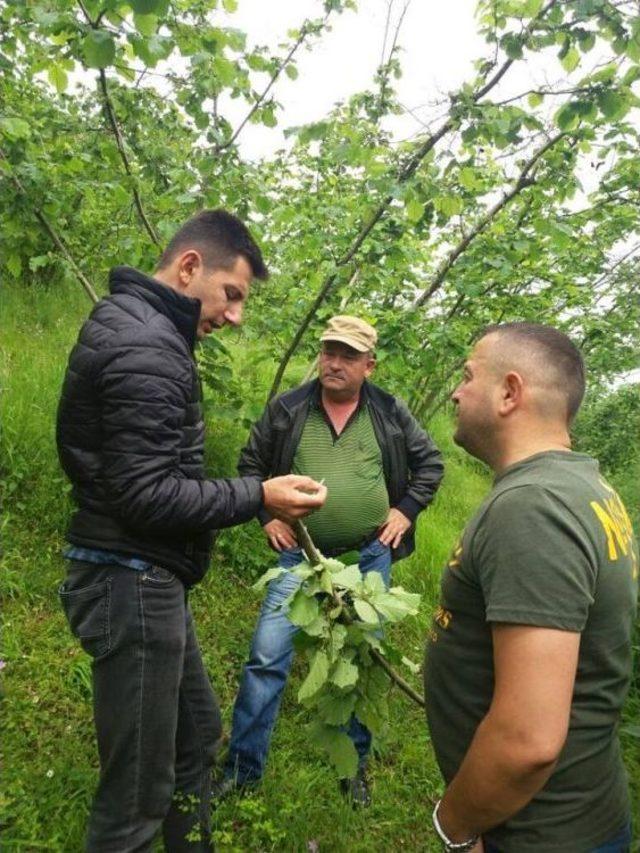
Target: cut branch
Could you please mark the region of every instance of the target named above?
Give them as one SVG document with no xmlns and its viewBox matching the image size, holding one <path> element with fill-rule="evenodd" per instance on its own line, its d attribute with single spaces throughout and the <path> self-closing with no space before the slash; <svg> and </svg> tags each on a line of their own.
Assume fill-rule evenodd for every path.
<svg viewBox="0 0 640 853">
<path fill-rule="evenodd" d="M 76 262 L 60 236 L 53 227 L 41 209 L 32 205 L 32 210 L 36 218 L 53 243 L 69 265 L 91 300 L 95 303 L 100 301 L 93 287 Z M 10 171 L 9 176 L 19 193 L 29 202 L 29 199 L 26 191 L 17 177 Z M 9 161 L 4 153 L 0 148 L 0 158 L 9 164 Z"/>
<path fill-rule="evenodd" d="M 402 677 L 376 649 L 371 648 L 369 651 L 372 657 L 403 692 L 424 709 L 425 705 L 423 697 L 409 685 L 407 681 Z M 302 548 L 310 565 L 315 566 L 322 562 L 323 556 L 316 546 L 302 521 L 297 520 L 293 523 L 298 541 Z M 354 621 L 343 608 L 342 617 L 346 625 L 353 624 Z M 336 605 L 344 606 L 342 600 L 332 592 L 333 599 Z"/>
</svg>

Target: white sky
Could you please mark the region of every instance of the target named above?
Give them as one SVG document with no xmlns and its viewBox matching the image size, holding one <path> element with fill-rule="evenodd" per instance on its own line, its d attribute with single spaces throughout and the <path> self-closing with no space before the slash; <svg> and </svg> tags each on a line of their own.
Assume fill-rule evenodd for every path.
<svg viewBox="0 0 640 853">
<path fill-rule="evenodd" d="M 327 114 L 336 102 L 370 86 L 381 57 L 387 11 L 387 0 L 361 0 L 357 12 L 348 11 L 332 17 L 332 31 L 323 35 L 310 52 L 302 49 L 296 54 L 299 78 L 292 82 L 282 74 L 274 89 L 275 97 L 282 105 L 278 128 L 266 129 L 256 126 L 246 127 L 240 140 L 243 153 L 246 157 L 259 158 L 283 145 L 282 128 L 319 120 Z M 400 33 L 399 43 L 402 48 L 403 77 L 399 84 L 402 103 L 411 109 L 454 89 L 472 74 L 472 60 L 483 54 L 483 42 L 476 32 L 475 0 L 413 0 L 408 9 Z M 247 33 L 250 43 L 273 46 L 286 39 L 286 32 L 308 18 L 322 17 L 322 3 L 315 0 L 240 0 L 238 11 L 228 17 L 228 23 Z M 399 137 L 415 133 L 419 126 L 410 118 L 394 127 Z M 404 5 L 404 0 L 394 0 L 391 18 L 396 21 Z M 232 104 L 238 120 L 244 112 L 240 104 Z"/>
</svg>

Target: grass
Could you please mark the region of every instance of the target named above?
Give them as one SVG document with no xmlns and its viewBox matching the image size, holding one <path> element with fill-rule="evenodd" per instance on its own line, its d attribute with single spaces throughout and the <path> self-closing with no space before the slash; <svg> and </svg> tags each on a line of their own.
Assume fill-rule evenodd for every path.
<svg viewBox="0 0 640 853">
<path fill-rule="evenodd" d="M 81 851 L 86 816 L 98 773 L 92 723 L 89 661 L 70 636 L 57 602 L 56 588 L 63 576 L 62 537 L 70 510 L 69 489 L 58 468 L 54 445 L 55 412 L 66 359 L 89 305 L 82 291 L 63 287 L 58 290 L 2 290 L 0 312 L 3 319 L 0 382 L 3 394 L 3 414 L 0 450 L 3 483 L 2 584 L 4 603 L 4 792 L 1 796 L 4 851 Z M 215 838 L 219 851 L 334 851 L 439 850 L 431 829 L 430 812 L 442 788 L 422 711 L 394 690 L 388 731 L 378 744 L 378 757 L 373 765 L 374 805 L 365 815 L 352 812 L 339 795 L 332 771 L 306 737 L 307 712 L 295 702 L 303 666 L 298 660 L 286 691 L 263 786 L 250 797 L 225 803 L 214 813 Z M 205 661 L 219 695 L 228 730 L 231 708 L 259 605 L 249 586 L 271 558 L 256 522 L 222 534 L 207 581 L 193 592 L 193 606 Z M 420 616 L 397 629 L 393 639 L 409 658 L 420 661 L 432 609 L 437 600 L 441 568 L 465 522 L 491 485 L 487 473 L 452 444 L 444 416 L 431 425 L 436 439 L 447 457 L 447 476 L 434 506 L 421 518 L 416 554 L 395 568 L 395 580 L 424 597 Z M 210 457 L 216 474 L 229 473 L 242 438 L 226 421 L 210 423 Z M 637 739 L 623 733 L 623 744 L 636 804 L 640 802 L 640 758 Z M 640 701 L 637 690 L 626 705 L 626 725 L 639 725 Z M 254 380 L 265 387 L 270 368 L 267 363 Z"/>
</svg>

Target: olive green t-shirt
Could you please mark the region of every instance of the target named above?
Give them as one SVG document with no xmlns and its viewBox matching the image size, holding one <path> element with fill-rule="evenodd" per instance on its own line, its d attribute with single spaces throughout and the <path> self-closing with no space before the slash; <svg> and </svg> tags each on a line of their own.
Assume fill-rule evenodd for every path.
<svg viewBox="0 0 640 853">
<path fill-rule="evenodd" d="M 478 725 L 490 707 L 494 679 L 491 622 L 540 626 L 581 633 L 580 650 L 567 739 L 551 778 L 529 804 L 504 824 L 485 834 L 504 853 L 556 851 L 583 853 L 612 837 L 629 819 L 629 794 L 617 736 L 617 725 L 631 675 L 631 642 L 638 592 L 638 550 L 627 513 L 617 494 L 601 477 L 596 461 L 584 455 L 560 451 L 537 454 L 503 471 L 456 546 L 443 574 L 440 605 L 436 610 L 426 652 L 425 681 L 428 720 L 438 763 L 447 782 L 456 774 Z"/>
<path fill-rule="evenodd" d="M 327 499 L 324 505 L 305 519 L 305 523 L 314 541 L 322 551 L 355 549 L 385 521 L 389 510 L 389 499 L 385 481 L 381 452 L 366 403 L 361 403 L 340 434 L 335 435 L 320 404 L 311 406 L 292 465 L 292 473 L 308 475 L 319 481 L 323 479 L 327 487 Z"/>
</svg>

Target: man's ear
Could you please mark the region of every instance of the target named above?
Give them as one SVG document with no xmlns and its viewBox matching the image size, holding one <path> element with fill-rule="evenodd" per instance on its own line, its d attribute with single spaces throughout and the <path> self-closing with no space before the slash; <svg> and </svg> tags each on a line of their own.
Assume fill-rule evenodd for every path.
<svg viewBox="0 0 640 853">
<path fill-rule="evenodd" d="M 373 372 L 376 366 L 376 361 L 375 356 L 370 356 L 365 370 L 365 378 L 368 378 Z"/>
<path fill-rule="evenodd" d="M 198 269 L 202 267 L 202 258 L 199 252 L 194 249 L 189 249 L 180 255 L 177 259 L 177 274 L 181 288 L 187 288 Z"/>
<path fill-rule="evenodd" d="M 520 374 L 514 371 L 510 371 L 504 377 L 502 384 L 498 411 L 500 415 L 508 415 L 522 404 L 524 385 L 522 377 Z"/>
</svg>

